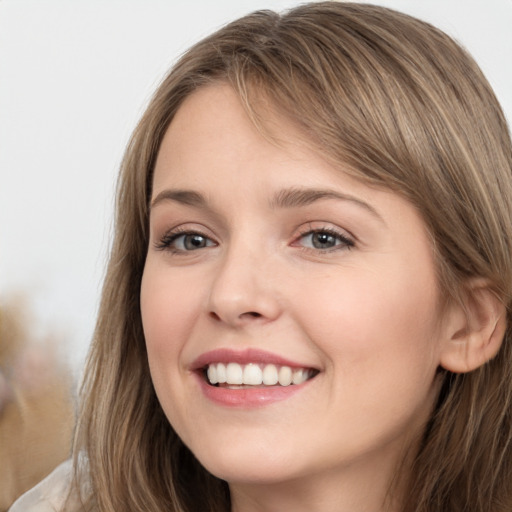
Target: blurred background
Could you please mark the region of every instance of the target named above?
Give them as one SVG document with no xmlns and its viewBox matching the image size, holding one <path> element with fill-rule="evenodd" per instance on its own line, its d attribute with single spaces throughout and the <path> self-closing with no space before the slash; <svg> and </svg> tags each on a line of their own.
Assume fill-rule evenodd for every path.
<svg viewBox="0 0 512 512">
<path fill-rule="evenodd" d="M 24 326 L 34 339 L 45 338 L 47 330 L 59 342 L 58 351 L 75 376 L 79 376 L 93 328 L 110 237 L 115 177 L 127 140 L 148 99 L 166 71 L 187 47 L 225 22 L 256 9 L 269 8 L 280 10 L 300 2 L 280 0 L 204 0 L 200 1 L 148 0 L 0 0 L 0 302 L 22 296 L 32 315 Z M 512 0 L 374 0 L 370 2 L 402 10 L 431 22 L 448 32 L 469 49 L 486 73 L 507 113 L 508 119 L 512 121 Z"/>
</svg>

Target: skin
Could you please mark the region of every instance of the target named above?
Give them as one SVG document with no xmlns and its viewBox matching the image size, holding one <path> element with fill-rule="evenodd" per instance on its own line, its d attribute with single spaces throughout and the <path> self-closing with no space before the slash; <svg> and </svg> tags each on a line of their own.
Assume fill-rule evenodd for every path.
<svg viewBox="0 0 512 512">
<path fill-rule="evenodd" d="M 152 379 L 163 410 L 180 437 L 209 471 L 229 482 L 234 511 L 363 511 L 395 510 L 400 492 L 384 505 L 396 466 L 423 430 L 438 391 L 436 372 L 449 332 L 441 310 L 433 255 L 424 223 L 413 206 L 395 194 L 359 183 L 301 142 L 301 135 L 291 123 L 268 110 L 268 125 L 279 137 L 279 144 L 263 137 L 249 120 L 235 93 L 226 85 L 218 84 L 199 89 L 184 102 L 166 133 L 156 163 L 150 219 L 150 241 L 142 283 L 141 308 Z M 224 407 L 206 398 L 192 369 L 194 360 L 205 352 L 221 348 L 233 349 L 258 348 L 318 370 L 318 375 L 287 399 L 259 407 Z M 306 204 L 270 205 L 284 189 L 326 189 L 349 198 L 323 197 Z M 187 204 L 161 195 L 174 190 L 190 190 L 203 196 L 204 203 Z M 200 233 L 204 247 L 188 250 L 190 237 L 169 238 L 175 231 Z M 310 231 L 332 234 L 330 249 L 316 247 Z"/>
</svg>

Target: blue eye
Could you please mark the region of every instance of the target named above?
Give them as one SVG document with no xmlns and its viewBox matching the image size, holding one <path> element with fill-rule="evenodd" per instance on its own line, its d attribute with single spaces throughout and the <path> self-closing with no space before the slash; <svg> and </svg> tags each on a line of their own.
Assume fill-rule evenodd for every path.
<svg viewBox="0 0 512 512">
<path fill-rule="evenodd" d="M 320 229 L 318 230 L 312 230 L 302 235 L 299 239 L 300 245 L 307 248 L 319 250 L 330 250 L 340 248 L 350 248 L 354 246 L 354 242 L 346 236 L 333 230 Z"/>
<path fill-rule="evenodd" d="M 157 245 L 157 249 L 168 250 L 178 253 L 183 252 L 188 252 L 217 245 L 214 241 L 200 233 L 194 232 L 179 232 L 177 233 L 172 233 L 165 235 Z"/>
</svg>

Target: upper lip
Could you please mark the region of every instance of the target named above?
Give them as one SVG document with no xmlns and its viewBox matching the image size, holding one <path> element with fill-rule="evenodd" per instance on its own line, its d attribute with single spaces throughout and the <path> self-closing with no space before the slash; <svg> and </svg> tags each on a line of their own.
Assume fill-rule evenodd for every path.
<svg viewBox="0 0 512 512">
<path fill-rule="evenodd" d="M 193 371 L 202 369 L 213 363 L 225 363 L 234 362 L 240 364 L 258 363 L 263 364 L 273 364 L 281 366 L 288 366 L 294 368 L 314 368 L 309 364 L 303 364 L 263 350 L 254 348 L 250 348 L 242 350 L 236 350 L 225 348 L 221 348 L 204 353 L 194 360 L 190 367 Z"/>
</svg>

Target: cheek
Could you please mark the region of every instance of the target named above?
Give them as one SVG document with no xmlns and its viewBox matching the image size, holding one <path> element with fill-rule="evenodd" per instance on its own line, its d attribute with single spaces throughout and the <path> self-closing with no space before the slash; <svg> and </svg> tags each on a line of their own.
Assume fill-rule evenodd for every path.
<svg viewBox="0 0 512 512">
<path fill-rule="evenodd" d="M 178 278 L 180 273 L 176 275 L 149 260 L 146 264 L 141 285 L 141 314 L 148 351 L 164 351 L 179 346 L 184 333 L 191 328 L 196 314 L 198 298 L 197 291 L 198 287 L 190 286 L 189 282 Z"/>
<path fill-rule="evenodd" d="M 185 283 L 176 279 L 176 275 L 158 265 L 153 265 L 150 260 L 146 265 L 141 284 L 141 314 L 151 376 L 158 399 L 167 417 L 175 429 L 184 431 L 180 409 L 186 391 L 183 386 L 184 378 L 187 371 L 183 364 L 183 351 L 197 318 L 197 305 L 199 299 L 194 291 L 201 288 L 190 286 L 190 282 Z"/>
<path fill-rule="evenodd" d="M 182 362 L 182 354 L 192 330 L 196 322 L 199 298 L 196 291 L 202 287 L 190 286 L 190 282 L 177 279 L 175 274 L 149 260 L 146 265 L 141 285 L 141 314 L 151 375 L 157 394 L 162 405 L 167 413 L 172 405 L 172 395 L 180 390 L 180 383 L 185 371 Z"/>
<path fill-rule="evenodd" d="M 330 374 L 328 400 L 341 424 L 349 414 L 352 420 L 345 433 L 350 439 L 377 439 L 381 436 L 392 438 L 405 431 L 418 432 L 430 414 L 437 391 L 435 375 L 438 364 L 436 353 L 436 303 L 434 290 L 421 289 L 421 293 L 404 293 L 410 286 L 388 281 L 378 283 L 378 278 L 367 281 L 358 278 L 356 287 L 352 288 L 350 279 L 346 279 L 344 290 L 337 287 L 330 290 L 338 296 L 336 301 L 324 302 L 330 305 L 317 317 L 312 309 L 304 313 L 309 335 L 326 355 L 328 362 L 327 370 Z M 367 432 L 368 438 L 361 436 L 360 432 Z"/>
<path fill-rule="evenodd" d="M 332 277 L 303 291 L 303 296 L 308 298 L 297 316 L 308 336 L 327 356 L 331 368 L 336 379 L 350 380 L 356 389 L 366 390 L 370 386 L 380 395 L 379 388 L 412 386 L 415 381 L 419 386 L 429 387 L 438 365 L 438 311 L 435 278 L 412 271 L 408 273 L 367 273 L 354 270 L 354 272 L 345 272 L 342 279 L 336 280 Z"/>
</svg>

